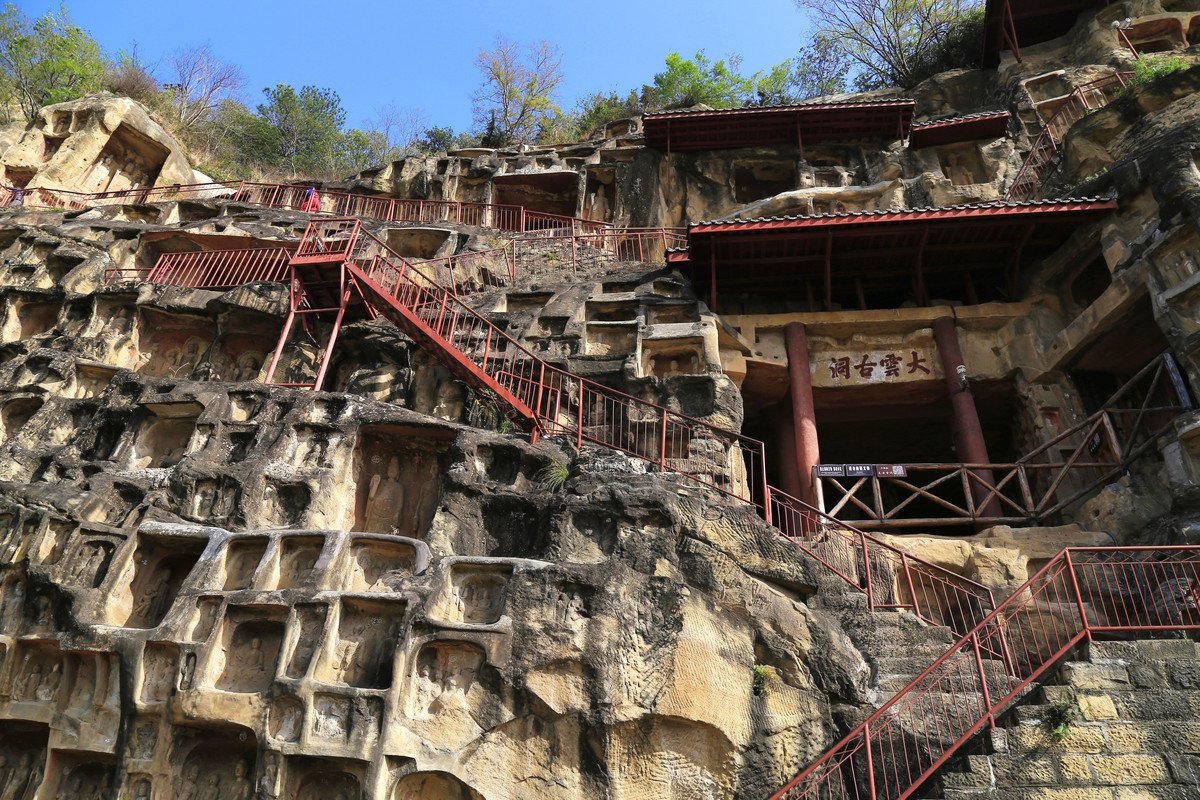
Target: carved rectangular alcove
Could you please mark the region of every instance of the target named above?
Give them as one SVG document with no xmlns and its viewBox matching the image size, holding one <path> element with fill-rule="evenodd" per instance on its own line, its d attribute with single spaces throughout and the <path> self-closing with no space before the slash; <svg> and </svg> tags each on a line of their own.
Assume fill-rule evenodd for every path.
<svg viewBox="0 0 1200 800">
<path fill-rule="evenodd" d="M 177 765 L 178 781 L 172 785 L 163 785 L 160 790 L 163 797 L 232 799 L 255 796 L 254 781 L 256 774 L 257 738 L 252 730 L 236 725 L 226 724 L 204 727 L 176 726 L 172 728 L 170 749 L 173 765 Z"/>
<path fill-rule="evenodd" d="M 364 783 L 366 768 L 366 762 L 337 759 L 316 758 L 304 756 L 287 756 L 282 780 L 285 792 L 280 796 L 300 800 L 354 800 L 360 797 Z M 348 697 L 344 704 L 328 696 L 317 696 L 323 699 L 322 708 L 330 709 L 348 704 Z"/>
<path fill-rule="evenodd" d="M 1154 19 L 1135 23 L 1126 29 L 1126 36 L 1139 53 L 1147 53 L 1164 52 L 1188 47 L 1188 41 L 1185 37 L 1181 20 L 1176 17 L 1161 17 Z"/>
<path fill-rule="evenodd" d="M 385 240 L 388 247 L 403 257 L 411 259 L 430 259 L 440 255 L 452 254 L 458 235 L 448 229 L 413 227 L 388 229 L 385 233 Z M 455 242 L 446 247 L 453 235 Z M 451 253 L 446 253 L 442 251 L 448 249 Z"/>
<path fill-rule="evenodd" d="M 438 640 L 422 645 L 410 662 L 412 671 L 407 677 L 407 686 L 404 696 L 404 707 L 406 715 L 416 729 L 426 736 L 431 747 L 446 746 L 450 742 L 438 741 L 448 736 L 455 736 L 455 732 L 438 730 L 438 718 L 445 714 L 455 716 L 479 707 L 484 692 L 472 693 L 480 672 L 486 664 L 486 656 L 482 648 L 473 643 L 464 641 Z"/>
<path fill-rule="evenodd" d="M 44 523 L 41 536 L 38 541 L 38 545 L 33 555 L 34 562 L 49 566 L 59 563 L 71 540 L 71 536 L 77 527 L 73 521 L 52 517 L 47 517 Z"/>
<path fill-rule="evenodd" d="M 165 702 L 176 689 L 176 677 L 179 665 L 179 647 L 175 644 L 167 642 L 153 642 L 146 645 L 142 660 L 139 681 L 140 690 L 138 698 L 141 703 L 149 704 Z"/>
<path fill-rule="evenodd" d="M 27 397 L 12 400 L 0 408 L 0 443 L 11 441 L 41 408 L 44 404 L 43 399 Z"/>
<path fill-rule="evenodd" d="M 150 628 L 156 627 L 168 612 L 183 584 L 194 568 L 207 543 L 206 539 L 201 538 L 139 534 L 136 548 L 130 561 L 125 564 L 110 594 L 104 617 L 108 623 L 129 627 Z"/>
<path fill-rule="evenodd" d="M 59 580 L 67 584 L 89 589 L 98 587 L 103 583 L 118 548 L 123 542 L 123 538 L 104 532 L 82 528 L 70 544 L 70 554 L 63 568 L 59 573 Z"/>
<path fill-rule="evenodd" d="M 122 121 L 114 131 L 83 179 L 80 191 L 91 192 L 120 191 L 153 185 L 170 154 L 169 150 Z"/>
<path fill-rule="evenodd" d="M 270 542 L 266 537 L 248 537 L 233 540 L 226 546 L 222 574 L 222 588 L 229 591 L 253 588 L 255 574 Z"/>
<path fill-rule="evenodd" d="M 258 381 L 272 351 L 272 347 L 279 337 L 281 326 L 277 319 L 253 312 L 239 311 L 223 316 L 220 326 L 221 332 L 217 339 L 210 357 L 214 378 L 227 381 Z"/>
<path fill-rule="evenodd" d="M 211 322 L 198 317 L 172 314 L 141 307 L 138 329 L 139 372 L 146 375 L 184 379 L 189 379 L 207 356 L 213 333 Z"/>
<path fill-rule="evenodd" d="M 199 415 L 203 410 L 202 405 L 192 402 L 142 404 L 146 414 L 139 423 L 128 454 L 126 468 L 135 469 L 170 467 L 178 463 L 188 451 L 188 446 Z"/>
<path fill-rule="evenodd" d="M 82 799 L 106 795 L 106 788 L 113 786 L 116 758 L 100 753 L 74 753 L 69 751 L 55 750 L 50 756 L 47 768 L 46 788 L 52 792 L 49 796 L 66 800 L 73 797 Z"/>
<path fill-rule="evenodd" d="M 706 372 L 703 340 L 699 338 L 674 338 L 672 339 L 646 340 L 642 341 L 642 374 L 646 377 L 668 378 L 679 375 L 702 374 Z"/>
<path fill-rule="evenodd" d="M 512 567 L 498 564 L 475 564 L 457 563 L 452 566 L 449 573 L 449 583 L 436 606 L 438 616 L 448 621 L 470 624 L 491 624 L 497 622 L 503 614 L 508 583 L 512 575 Z"/>
<path fill-rule="evenodd" d="M 991 181 L 977 147 L 973 143 L 956 146 L 938 147 L 936 150 L 943 175 L 955 186 L 960 186 L 987 183 Z"/>
<path fill-rule="evenodd" d="M 0 754 L 9 768 L 4 793 L 5 797 L 21 798 L 31 797 L 42 783 L 47 771 L 46 757 L 49 728 L 43 724 L 6 719 L 0 737 Z"/>
<path fill-rule="evenodd" d="M 298 604 L 289 618 L 285 656 L 286 666 L 284 673 L 287 678 L 298 679 L 307 676 L 315 654 L 322 643 L 329 607 L 323 604 Z"/>
<path fill-rule="evenodd" d="M 747 203 L 773 196 L 782 192 L 797 188 L 798 179 L 795 161 L 790 159 L 754 159 L 734 161 L 731 166 L 734 200 L 740 203 Z"/>
<path fill-rule="evenodd" d="M 340 604 L 335 634 L 327 647 L 314 677 L 326 683 L 339 684 L 370 689 L 385 689 L 391 686 L 397 641 L 406 606 L 404 601 L 383 601 L 344 597 Z"/>
<path fill-rule="evenodd" d="M 24 340 L 48 332 L 54 328 L 57 323 L 62 306 L 61 302 L 41 300 L 39 295 L 15 295 L 10 298 L 7 316 L 3 328 L 0 332 L 0 341 L 5 342 Z"/>
<path fill-rule="evenodd" d="M 537 311 L 545 307 L 555 295 L 551 292 L 510 292 L 505 295 L 505 308 L 500 310 L 506 311 L 511 314 L 532 311 Z"/>
<path fill-rule="evenodd" d="M 699 321 L 698 305 L 694 303 L 660 303 L 646 306 L 646 320 L 648 325 L 687 323 Z"/>
<path fill-rule="evenodd" d="M 206 642 L 220 618 L 223 598 L 219 596 L 198 597 L 195 609 L 189 622 L 188 640 L 198 642 Z"/>
<path fill-rule="evenodd" d="M 273 575 L 263 581 L 265 585 L 272 585 L 276 589 L 290 589 L 315 586 L 320 577 L 320 573 L 317 568 L 326 544 L 324 537 L 287 537 L 281 540 L 276 563 L 272 565 Z"/>
<path fill-rule="evenodd" d="M 51 714 L 67 702 L 70 691 L 69 682 L 64 679 L 65 658 L 56 643 L 31 640 L 19 642 L 14 651 L 14 661 L 11 666 L 12 670 L 11 698 L 14 703 L 26 703 L 38 706 Z M 27 716 L 26 713 L 9 713 L 14 716 Z"/>
<path fill-rule="evenodd" d="M 349 567 L 345 573 L 348 577 L 346 589 L 355 592 L 387 592 L 398 591 L 405 580 L 424 565 L 418 563 L 418 553 L 415 543 L 410 543 L 369 538 L 354 537 L 348 551 Z"/>
<path fill-rule="evenodd" d="M 636 349 L 638 324 L 635 320 L 630 322 L 592 322 L 587 324 L 585 330 L 585 355 L 600 355 L 617 356 L 630 354 Z"/>
<path fill-rule="evenodd" d="M 372 425 L 360 428 L 354 456 L 355 483 L 354 530 L 376 533 L 390 533 L 418 539 L 422 537 L 432 520 L 441 496 L 442 461 L 454 432 L 431 429 L 415 429 L 404 426 Z"/>
<path fill-rule="evenodd" d="M 75 382 L 73 394 L 76 399 L 86 399 L 95 397 L 103 392 L 117 372 L 117 368 L 93 362 L 76 361 Z"/>
<path fill-rule="evenodd" d="M 278 659 L 283 641 L 284 625 L 288 613 L 286 607 L 270 606 L 229 606 L 223 620 L 217 646 L 204 655 L 208 661 L 200 667 L 204 683 L 224 691 L 242 693 L 263 692 L 274 680 Z"/>
<path fill-rule="evenodd" d="M 589 300 L 585 306 L 585 321 L 590 322 L 627 322 L 636 321 L 639 313 L 639 303 L 635 300 Z"/>
</svg>

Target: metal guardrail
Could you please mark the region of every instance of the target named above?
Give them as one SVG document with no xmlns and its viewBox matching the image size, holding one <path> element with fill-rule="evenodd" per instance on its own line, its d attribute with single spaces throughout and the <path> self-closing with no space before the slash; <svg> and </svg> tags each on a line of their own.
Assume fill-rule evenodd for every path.
<svg viewBox="0 0 1200 800">
<path fill-rule="evenodd" d="M 1064 100 L 1049 120 L 1043 123 L 1043 127 L 1030 152 L 1005 196 L 1005 201 L 1032 201 L 1036 199 L 1049 173 L 1056 165 L 1061 153 L 1061 140 L 1072 125 L 1088 113 L 1104 106 L 1126 85 L 1126 80 L 1133 72 L 1117 72 L 1112 75 L 1076 87 Z"/>
<path fill-rule="evenodd" d="M 289 261 L 294 251 L 294 246 L 285 246 L 203 251 L 162 253 L 152 267 L 111 267 L 106 270 L 106 282 L 140 281 L 203 289 L 231 288 L 252 282 L 286 280 Z"/>
<path fill-rule="evenodd" d="M 1037 524 L 1048 519 L 1124 472 L 1170 427 L 1176 415 L 1192 407 L 1177 366 L 1166 351 L 1147 364 L 1110 398 L 1100 411 L 1039 446 L 1014 463 L 982 464 L 904 464 L 905 476 L 874 475 L 841 479 L 818 474 L 813 478 L 818 494 L 818 507 L 865 528 L 927 527 L 971 523 L 994 524 Z M 985 513 L 989 506 L 1000 509 L 1000 515 Z"/>
<path fill-rule="evenodd" d="M 920 790 L 957 750 L 1013 706 L 1039 678 L 1082 643 L 1099 634 L 1111 632 L 1146 632 L 1200 628 L 1200 547 L 1153 547 L 1145 548 L 1066 548 L 983 620 L 960 637 L 940 658 L 826 753 L 771 796 L 771 800 L 903 800 Z"/>
<path fill-rule="evenodd" d="M 545 435 L 572 435 L 579 447 L 585 442 L 602 445 L 640 459 L 657 471 L 678 474 L 727 496 L 759 507 L 769 518 L 763 443 L 669 410 L 551 366 L 465 303 L 422 268 L 391 251 L 384 242 L 362 230 L 356 219 L 312 220 L 292 263 L 342 263 L 366 302 L 434 352 L 450 369 L 479 390 L 492 391 L 516 411 L 530 429 Z"/>
</svg>

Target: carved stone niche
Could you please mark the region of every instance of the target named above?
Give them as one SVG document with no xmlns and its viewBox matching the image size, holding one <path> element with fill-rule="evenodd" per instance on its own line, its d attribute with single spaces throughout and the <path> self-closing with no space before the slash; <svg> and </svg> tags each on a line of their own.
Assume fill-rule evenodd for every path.
<svg viewBox="0 0 1200 800">
<path fill-rule="evenodd" d="M 329 607 L 322 604 L 302 604 L 296 606 L 290 620 L 287 635 L 288 648 L 287 665 L 285 672 L 286 677 L 296 679 L 305 677 L 321 642 Z"/>
<path fill-rule="evenodd" d="M 240 726 L 228 725 L 218 728 L 194 728 L 178 726 L 172 730 L 172 784 L 163 788 L 164 795 L 185 800 L 252 800 L 255 796 L 257 738 L 253 732 Z"/>
<path fill-rule="evenodd" d="M 146 375 L 184 379 L 201 376 L 199 369 L 202 363 L 207 363 L 207 353 L 213 337 L 212 326 L 208 321 L 197 317 L 170 314 L 147 308 L 140 308 L 141 320 L 138 327 L 138 360 L 137 371 Z"/>
<path fill-rule="evenodd" d="M 396 425 L 374 425 L 361 427 L 353 464 L 356 486 L 353 530 L 390 534 L 421 539 L 432 520 L 441 496 L 442 461 L 453 435 L 452 431 L 423 430 Z"/>
<path fill-rule="evenodd" d="M 298 470 L 311 470 L 322 469 L 330 466 L 329 453 L 331 447 L 336 448 L 342 438 L 337 429 L 328 426 L 298 425 L 294 430 L 290 451 L 290 461 Z"/>
<path fill-rule="evenodd" d="M 57 752 L 52 757 L 47 782 L 48 786 L 54 787 L 53 797 L 63 800 L 92 800 L 98 797 L 107 797 L 114 781 L 114 764 L 108 761 L 97 759 L 95 754 L 69 754 Z M 150 794 L 145 794 L 146 800 L 150 800 Z M 131 794 L 131 798 L 137 798 L 137 794 Z"/>
<path fill-rule="evenodd" d="M 285 537 L 280 543 L 276 577 L 274 589 L 290 589 L 304 587 L 315 587 L 320 573 L 315 573 L 325 545 L 325 540 L 321 537 Z"/>
<path fill-rule="evenodd" d="M 5 443 L 13 440 L 21 430 L 42 407 L 44 403 L 41 399 L 25 397 L 10 401 L 0 408 L 0 443 Z"/>
<path fill-rule="evenodd" d="M 704 344 L 701 338 L 673 338 L 658 340 L 643 340 L 642 345 L 642 373 L 644 377 L 668 378 L 678 375 L 705 374 Z"/>
<path fill-rule="evenodd" d="M 115 341 L 128 338 L 132 335 L 136 316 L 136 296 L 127 296 L 116 302 L 106 302 L 97 297 L 91 319 L 84 332 L 85 336 Z"/>
<path fill-rule="evenodd" d="M 46 773 L 45 764 L 48 736 L 47 725 L 9 720 L 4 723 L 3 733 L 0 737 L 0 798 L 22 800 L 33 798 L 42 786 Z"/>
<path fill-rule="evenodd" d="M 16 660 L 13 666 L 13 680 L 11 688 L 11 697 L 14 702 L 34 703 L 49 709 L 56 710 L 68 700 L 70 689 L 63 671 L 66 665 L 63 653 L 53 644 L 41 642 L 24 642 L 16 651 Z"/>
<path fill-rule="evenodd" d="M 798 188 L 797 166 L 794 159 L 740 159 L 732 162 L 731 168 L 734 200 L 739 203 L 748 203 L 776 195 L 782 192 Z"/>
<path fill-rule="evenodd" d="M 448 591 L 438 610 L 443 618 L 450 621 L 471 624 L 489 624 L 499 621 L 504 609 L 507 584 L 512 574 L 511 567 L 489 565 L 454 564 L 450 570 Z"/>
<path fill-rule="evenodd" d="M 305 515 L 311 503 L 312 492 L 308 485 L 301 483 L 285 483 L 272 480 L 268 480 L 264 489 L 264 513 L 263 526 L 278 529 L 303 527 Z"/>
<path fill-rule="evenodd" d="M 220 616 L 222 597 L 202 597 L 197 600 L 196 607 L 191 620 L 188 640 L 199 642 L 207 641 Z"/>
<path fill-rule="evenodd" d="M 271 704 L 268 717 L 268 734 L 271 739 L 282 742 L 294 742 L 298 740 L 303 729 L 304 715 L 304 707 L 300 700 L 290 695 L 276 698 Z"/>
<path fill-rule="evenodd" d="M 318 667 L 316 677 L 326 683 L 339 683 L 361 688 L 385 689 L 391 686 L 398 636 L 406 607 L 404 602 L 382 602 L 342 598 L 335 634 Z"/>
<path fill-rule="evenodd" d="M 141 688 L 139 698 L 142 703 L 158 703 L 166 701 L 175 690 L 179 659 L 179 647 L 169 643 L 151 643 L 146 646 L 142 660 L 140 682 Z"/>
<path fill-rule="evenodd" d="M 64 553 L 70 545 L 73 533 L 79 527 L 70 520 L 47 518 L 44 524 L 41 537 L 33 557 L 34 562 L 49 566 L 59 563 Z M 0 521 L 0 529 L 4 525 Z"/>
<path fill-rule="evenodd" d="M 437 641 L 424 645 L 417 654 L 408 683 L 406 706 L 408 717 L 413 719 L 438 715 L 446 711 L 466 711 L 469 707 L 468 696 L 485 661 L 485 654 L 479 646 L 467 642 Z"/>
<path fill-rule="evenodd" d="M 936 151 L 943 174 L 954 186 L 961 186 L 988 183 L 992 180 L 988 175 L 977 147 L 972 143 L 962 145 L 938 147 Z"/>
<path fill-rule="evenodd" d="M 231 540 L 225 548 L 223 588 L 227 591 L 248 589 L 252 587 L 255 573 L 266 552 L 269 542 L 265 536 Z"/>
<path fill-rule="evenodd" d="M 210 655 L 210 674 L 219 674 L 214 686 L 220 690 L 243 693 L 263 692 L 273 681 L 284 632 L 285 608 L 230 608 L 227 612 L 220 642 L 220 650 Z"/>
<path fill-rule="evenodd" d="M 107 387 L 116 373 L 116 369 L 102 365 L 80 362 L 76 362 L 74 384 L 72 394 L 76 399 L 88 399 L 100 395 Z"/>
<path fill-rule="evenodd" d="M 218 337 L 211 356 L 214 379 L 233 382 L 250 382 L 259 380 L 273 352 L 270 346 L 277 341 L 280 333 L 280 325 L 277 319 L 253 312 L 240 311 L 229 314 L 221 320 L 222 334 Z"/>
<path fill-rule="evenodd" d="M 196 419 L 204 408 L 197 403 L 185 402 L 181 403 L 156 403 L 143 406 L 149 413 L 141 420 L 135 433 L 125 468 L 132 469 L 170 467 L 178 463 L 188 451 L 188 446 L 196 426 Z"/>
<path fill-rule="evenodd" d="M 361 796 L 365 770 L 365 763 L 297 756 L 289 756 L 286 761 L 283 797 L 289 800 L 358 800 Z"/>
<path fill-rule="evenodd" d="M 265 397 L 253 392 L 242 392 L 234 393 L 230 392 L 229 397 L 229 406 L 228 413 L 230 422 L 245 422 L 255 418 L 265 405 Z"/>
<path fill-rule="evenodd" d="M 405 775 L 399 779 L 390 795 L 390 800 L 484 800 L 484 796 L 467 785 L 451 774 L 443 772 L 418 772 Z"/>
<path fill-rule="evenodd" d="M 227 477 L 204 477 L 200 476 L 189 481 L 191 489 L 185 492 L 179 501 L 184 515 L 203 522 L 223 523 L 232 515 L 236 508 L 241 488 L 237 482 Z"/>
<path fill-rule="evenodd" d="M 102 537 L 91 532 L 81 531 L 81 535 L 75 537 L 70 557 L 60 572 L 59 580 L 67 584 L 87 589 L 99 587 L 106 577 L 116 550 L 121 542 L 115 538 L 106 536 Z"/>
<path fill-rule="evenodd" d="M 698 304 L 694 303 L 664 303 L 647 305 L 645 310 L 646 316 L 647 325 L 691 323 L 699 321 Z"/>
<path fill-rule="evenodd" d="M 453 244 L 457 244 L 459 236 L 450 230 L 437 228 L 407 227 L 389 229 L 384 233 L 388 247 L 404 258 L 415 259 L 431 259 L 440 255 L 443 248 L 453 237 Z"/>
<path fill-rule="evenodd" d="M 127 564 L 118 580 L 118 586 L 111 594 L 105 617 L 109 624 L 118 624 L 128 627 L 154 628 L 162 621 L 183 584 L 197 563 L 207 542 L 204 538 L 140 534 L 131 563 Z"/>
<path fill-rule="evenodd" d="M 61 302 L 38 301 L 37 296 L 16 295 L 11 299 L 4 324 L 0 331 L 0 342 L 21 341 L 47 332 L 53 329 L 57 323 L 62 306 Z"/>
<path fill-rule="evenodd" d="M 344 741 L 348 739 L 351 728 L 351 719 L 352 699 L 348 696 L 324 693 L 316 693 L 313 697 L 312 726 L 311 733 L 313 737 L 331 741 Z"/>
<path fill-rule="evenodd" d="M 417 542 L 402 542 L 354 537 L 349 548 L 348 590 L 355 592 L 388 592 L 399 591 L 405 580 L 423 569 L 427 557 Z"/>
<path fill-rule="evenodd" d="M 17 575 L 13 575 L 3 582 L 0 594 L 0 631 L 9 634 L 13 634 L 19 631 L 25 620 L 26 608 L 25 600 L 27 587 L 24 578 Z"/>
</svg>

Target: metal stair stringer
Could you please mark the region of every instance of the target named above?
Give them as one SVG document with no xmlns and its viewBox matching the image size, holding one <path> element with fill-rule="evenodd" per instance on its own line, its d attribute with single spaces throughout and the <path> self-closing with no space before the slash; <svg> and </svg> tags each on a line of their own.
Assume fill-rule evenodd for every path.
<svg viewBox="0 0 1200 800">
<path fill-rule="evenodd" d="M 464 338 L 460 332 L 456 335 L 457 321 L 462 315 L 461 310 L 451 308 L 445 297 L 438 301 L 435 290 L 425 290 L 429 300 L 423 307 L 435 306 L 439 312 L 436 316 L 421 313 L 390 294 L 355 263 L 346 261 L 345 267 L 360 296 L 373 312 L 387 319 L 407 334 L 426 352 L 437 360 L 460 380 L 476 391 L 489 392 L 507 404 L 512 410 L 511 416 L 520 427 L 535 436 L 545 432 L 534 410 L 488 373 L 486 354 L 483 365 L 475 362 L 454 340 Z M 450 340 L 444 336 L 443 332 L 449 332 Z"/>
</svg>

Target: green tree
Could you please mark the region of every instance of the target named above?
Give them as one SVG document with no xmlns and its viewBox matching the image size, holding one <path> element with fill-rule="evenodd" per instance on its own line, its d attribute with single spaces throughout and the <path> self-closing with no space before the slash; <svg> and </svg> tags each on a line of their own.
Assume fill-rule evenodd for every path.
<svg viewBox="0 0 1200 800">
<path fill-rule="evenodd" d="M 577 135 L 581 138 L 589 135 L 598 128 L 612 121 L 638 115 L 642 110 L 642 104 L 637 92 L 632 91 L 623 96 L 617 92 L 603 93 L 594 93 L 585 97 L 580 101 L 577 113 Z"/>
<path fill-rule="evenodd" d="M 448 151 L 457 147 L 462 143 L 462 134 L 456 134 L 450 126 L 443 127 L 435 126 L 425 130 L 422 136 L 417 139 L 415 147 L 417 152 L 425 154 L 434 154 Z"/>
<path fill-rule="evenodd" d="M 741 60 L 730 56 L 728 63 L 724 60 L 710 62 L 700 50 L 693 59 L 686 59 L 672 51 L 666 57 L 666 70 L 655 75 L 654 83 L 643 88 L 642 100 L 645 108 L 680 108 L 703 104 L 716 108 L 727 108 L 747 104 L 753 96 L 753 80 L 745 78 L 737 71 Z"/>
<path fill-rule="evenodd" d="M 335 91 L 305 85 L 298 94 L 290 85 L 279 84 L 274 89 L 268 88 L 263 90 L 268 102 L 257 107 L 257 114 L 273 128 L 274 163 L 287 168 L 295 179 L 302 173 L 309 174 L 336 168 L 339 147 L 342 143 L 342 130 L 345 120 L 345 112 Z"/>
<path fill-rule="evenodd" d="M 0 11 L 0 67 L 9 96 L 19 103 L 22 113 L 31 119 L 42 106 L 74 99 L 102 86 L 106 72 L 106 63 L 100 46 L 87 32 L 72 23 L 64 6 L 32 22 L 16 5 L 8 3 Z"/>
<path fill-rule="evenodd" d="M 773 67 L 770 71 L 755 76 L 755 89 L 758 105 L 786 105 L 817 97 L 845 92 L 848 88 L 847 79 L 851 64 L 848 55 L 835 43 L 826 36 L 817 33 L 809 45 L 802 48 L 796 57 Z"/>
<path fill-rule="evenodd" d="M 810 12 L 819 27 L 819 35 L 825 37 L 851 61 L 857 73 L 856 85 L 863 89 L 897 85 L 910 88 L 938 71 L 972 63 L 977 55 L 982 35 L 982 6 L 979 0 L 796 0 L 799 7 Z"/>
<path fill-rule="evenodd" d="M 522 50 L 520 44 L 499 36 L 493 50 L 480 50 L 476 62 L 484 80 L 473 97 L 473 109 L 476 126 L 488 141 L 500 144 L 533 140 L 546 120 L 552 120 L 559 110 L 555 100 L 563 78 L 561 66 L 562 57 L 558 48 L 543 40 L 537 45 L 530 44 Z"/>
<path fill-rule="evenodd" d="M 343 173 L 357 172 L 395 160 L 399 157 L 398 150 L 390 144 L 385 133 L 378 130 L 369 130 L 353 129 L 343 133 L 337 141 L 334 164 L 334 168 Z"/>
</svg>

